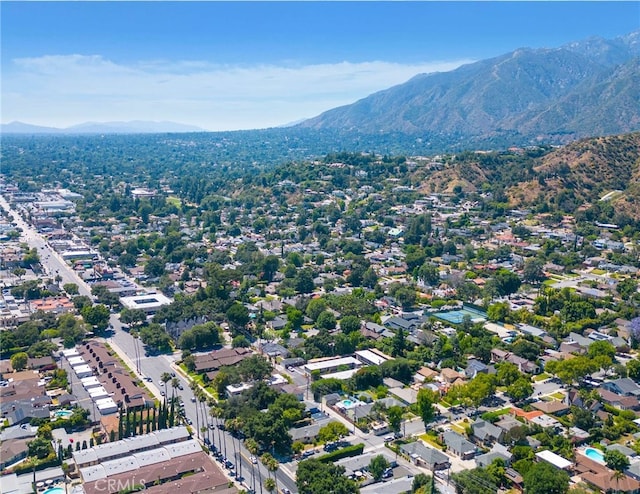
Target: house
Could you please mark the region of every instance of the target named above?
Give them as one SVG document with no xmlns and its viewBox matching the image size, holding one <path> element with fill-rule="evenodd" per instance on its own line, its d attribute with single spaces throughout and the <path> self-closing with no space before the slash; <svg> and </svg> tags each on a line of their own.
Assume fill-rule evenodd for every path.
<svg viewBox="0 0 640 494">
<path fill-rule="evenodd" d="M 503 430 L 506 434 L 507 433 L 518 427 L 522 427 L 524 424 L 513 417 L 509 415 L 505 415 L 503 418 L 494 424 L 496 426 Z"/>
<path fill-rule="evenodd" d="M 322 397 L 322 403 L 325 407 L 328 406 L 332 406 L 339 402 L 342 398 L 339 394 L 335 393 L 331 393 Z"/>
<path fill-rule="evenodd" d="M 273 342 L 263 343 L 261 347 L 261 352 L 266 356 L 270 358 L 281 357 L 286 359 L 289 355 L 289 351 L 281 345 Z"/>
<path fill-rule="evenodd" d="M 465 375 L 458 372 L 453 369 L 449 368 L 441 369 L 440 375 L 443 381 L 450 384 L 454 383 L 457 379 L 465 379 Z"/>
<path fill-rule="evenodd" d="M 610 391 L 606 389 L 599 388 L 597 391 L 602 399 L 603 402 L 610 405 L 623 410 L 640 410 L 640 404 L 638 400 L 635 396 L 622 396 Z"/>
<path fill-rule="evenodd" d="M 640 386 L 633 381 L 632 379 L 628 378 L 620 378 L 615 380 L 603 383 L 601 387 L 607 390 L 622 396 L 631 396 L 640 397 Z"/>
<path fill-rule="evenodd" d="M 531 404 L 532 407 L 536 409 L 541 411 L 546 414 L 559 415 L 563 415 L 569 412 L 570 408 L 566 403 L 555 400 L 550 401 L 537 401 Z"/>
<path fill-rule="evenodd" d="M 476 465 L 479 467 L 485 467 L 491 464 L 494 460 L 498 459 L 502 459 L 506 466 L 510 464 L 512 456 L 507 447 L 499 444 L 495 444 L 490 451 L 484 454 L 476 456 L 475 459 Z"/>
<path fill-rule="evenodd" d="M 290 434 L 294 442 L 297 441 L 307 444 L 314 442 L 318 435 L 319 431 L 321 427 L 321 424 L 315 423 L 310 425 L 298 428 L 294 428 L 290 430 Z"/>
<path fill-rule="evenodd" d="M 476 359 L 469 359 L 465 370 L 465 374 L 468 379 L 472 379 L 477 376 L 477 374 L 481 373 L 485 373 L 485 374 L 489 373 L 489 366 Z"/>
<path fill-rule="evenodd" d="M 33 438 L 17 438 L 15 439 L 9 439 L 2 442 L 0 446 L 0 469 L 3 469 L 27 457 L 28 453 L 28 444 Z"/>
<path fill-rule="evenodd" d="M 440 374 L 435 370 L 431 369 L 427 367 L 423 367 L 418 370 L 414 376 L 414 380 L 418 382 L 431 381 L 435 379 Z"/>
<path fill-rule="evenodd" d="M 444 470 L 450 467 L 450 462 L 448 457 L 443 453 L 433 448 L 426 446 L 420 441 L 410 443 L 401 445 L 400 448 L 402 452 L 410 457 L 413 463 L 419 466 L 423 466 L 431 471 L 440 470 Z"/>
<path fill-rule="evenodd" d="M 603 492 L 631 493 L 635 494 L 640 492 L 640 482 L 631 476 L 627 475 L 622 476 L 618 479 L 614 472 L 596 461 L 591 459 L 580 453 L 575 455 L 576 461 L 575 470 L 583 481 L 593 486 Z"/>
<path fill-rule="evenodd" d="M 447 446 L 448 450 L 452 451 L 457 456 L 464 460 L 472 459 L 476 453 L 476 446 L 455 431 L 447 430 L 442 435 L 442 440 Z"/>
<path fill-rule="evenodd" d="M 417 396 L 418 392 L 413 388 L 399 387 L 391 388 L 390 387 L 389 391 L 392 395 L 396 397 L 402 402 L 407 405 L 411 405 L 417 403 Z"/>
<path fill-rule="evenodd" d="M 472 436 L 480 443 L 486 445 L 490 445 L 501 441 L 504 436 L 504 430 L 490 422 L 481 419 L 471 424 Z"/>
<path fill-rule="evenodd" d="M 516 365 L 521 372 L 532 374 L 536 374 L 540 372 L 540 369 L 538 365 L 512 353 L 501 349 L 495 348 L 491 350 L 491 360 L 496 363 L 508 361 Z"/>
<path fill-rule="evenodd" d="M 357 472 L 368 471 L 371 461 L 377 454 L 371 452 L 356 456 L 342 459 L 335 462 L 336 464 L 344 467 L 345 471 L 344 475 L 349 476 L 353 475 Z M 395 455 L 382 451 L 380 454 L 384 457 L 391 468 L 395 468 L 398 464 Z"/>
<path fill-rule="evenodd" d="M 403 318 L 395 316 L 391 317 L 384 322 L 384 326 L 392 330 L 398 330 L 402 329 L 406 332 L 411 332 L 412 329 L 416 327 L 416 321 L 409 321 Z"/>
</svg>

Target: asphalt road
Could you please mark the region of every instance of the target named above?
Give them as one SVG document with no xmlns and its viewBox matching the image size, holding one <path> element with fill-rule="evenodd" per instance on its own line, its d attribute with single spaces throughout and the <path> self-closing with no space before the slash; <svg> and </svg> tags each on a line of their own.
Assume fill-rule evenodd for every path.
<svg viewBox="0 0 640 494">
<path fill-rule="evenodd" d="M 58 275 L 62 278 L 62 284 L 69 283 L 75 283 L 78 287 L 80 295 L 84 295 L 91 296 L 90 288 L 56 252 L 49 246 L 44 238 L 30 225 L 20 216 L 16 210 L 11 209 L 4 196 L 0 196 L 0 206 L 7 211 L 12 214 L 15 223 L 22 231 L 21 236 L 21 240 L 25 242 L 31 247 L 37 248 L 41 263 L 47 276 L 54 278 Z"/>
</svg>

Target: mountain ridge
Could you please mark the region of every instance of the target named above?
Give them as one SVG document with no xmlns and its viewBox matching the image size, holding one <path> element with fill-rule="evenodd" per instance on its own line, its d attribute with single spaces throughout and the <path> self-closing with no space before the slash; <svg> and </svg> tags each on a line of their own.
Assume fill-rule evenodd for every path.
<svg viewBox="0 0 640 494">
<path fill-rule="evenodd" d="M 639 31 L 611 40 L 594 37 L 557 48 L 521 48 L 499 56 L 464 65 L 450 72 L 419 74 L 404 83 L 375 93 L 354 103 L 329 110 L 300 124 L 300 128 L 354 130 L 362 133 L 403 132 L 414 134 L 448 133 L 461 135 L 466 138 L 519 133 L 532 141 L 553 138 L 560 141 L 605 133 L 625 133 L 640 129 L 640 52 Z"/>
<path fill-rule="evenodd" d="M 109 133 L 122 134 L 145 133 L 170 133 L 193 132 L 205 132 L 206 130 L 196 126 L 167 121 L 150 121 L 135 120 L 129 121 L 89 122 L 82 123 L 63 128 L 51 127 L 34 125 L 22 122 L 16 121 L 0 125 L 0 132 L 7 134 L 94 134 Z"/>
</svg>

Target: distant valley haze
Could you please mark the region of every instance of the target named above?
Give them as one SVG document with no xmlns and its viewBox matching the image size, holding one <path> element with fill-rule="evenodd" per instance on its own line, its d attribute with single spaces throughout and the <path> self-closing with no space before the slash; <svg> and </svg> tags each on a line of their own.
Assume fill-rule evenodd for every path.
<svg viewBox="0 0 640 494">
<path fill-rule="evenodd" d="M 257 129 L 303 125 L 309 119 L 319 126 L 318 116 L 406 82 L 420 74 L 448 72 L 524 48 L 553 48 L 594 37 L 611 40 L 639 29 L 640 9 L 638 2 L 284 2 L 50 2 L 15 2 L 2 5 L 2 106 L 1 110 L 2 132 L 31 133 L 185 132 Z"/>
</svg>

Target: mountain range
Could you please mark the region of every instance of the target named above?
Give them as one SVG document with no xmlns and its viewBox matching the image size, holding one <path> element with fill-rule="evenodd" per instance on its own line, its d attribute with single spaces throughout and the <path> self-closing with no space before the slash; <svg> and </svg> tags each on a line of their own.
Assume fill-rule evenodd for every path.
<svg viewBox="0 0 640 494">
<path fill-rule="evenodd" d="M 404 83 L 373 94 L 352 104 L 332 109 L 313 118 L 275 128 L 247 132 L 286 132 L 308 143 L 331 138 L 343 148 L 382 149 L 406 153 L 437 152 L 465 149 L 498 149 L 510 146 L 542 143 L 563 144 L 585 137 L 621 134 L 640 130 L 640 31 L 610 40 L 594 37 L 555 48 L 532 49 L 522 48 L 500 56 L 464 65 L 453 71 L 418 75 Z M 1 125 L 2 134 L 105 134 L 203 132 L 202 128 L 170 122 L 89 122 L 62 129 L 35 126 L 19 122 Z"/>
<path fill-rule="evenodd" d="M 333 109 L 298 124 L 300 128 L 353 131 L 365 134 L 396 132 L 418 135 L 436 135 L 449 134 L 459 139 L 474 139 L 510 135 L 528 139 L 564 142 L 586 136 L 629 132 L 640 129 L 640 31 L 611 40 L 594 38 L 551 49 L 519 49 L 507 54 L 465 65 L 446 73 L 420 74 L 404 83 L 373 94 L 352 104 Z"/>
<path fill-rule="evenodd" d="M 33 125 L 17 121 L 0 125 L 0 132 L 8 134 L 100 134 L 104 133 L 113 134 L 160 133 L 201 132 L 205 130 L 195 126 L 166 121 L 159 122 L 149 121 L 129 121 L 125 122 L 121 121 L 107 122 L 87 122 L 64 128 L 49 127 Z"/>
</svg>

